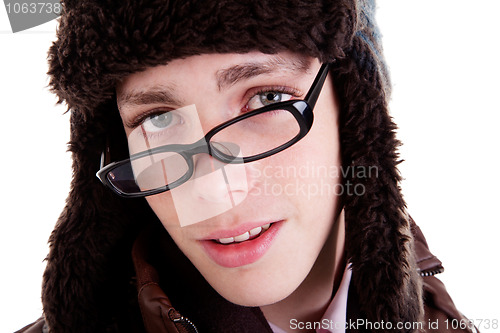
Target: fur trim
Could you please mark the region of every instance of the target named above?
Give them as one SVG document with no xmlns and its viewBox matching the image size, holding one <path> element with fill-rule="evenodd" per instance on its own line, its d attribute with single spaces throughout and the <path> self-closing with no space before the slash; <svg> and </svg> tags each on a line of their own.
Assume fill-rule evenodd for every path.
<svg viewBox="0 0 500 333">
<path fill-rule="evenodd" d="M 127 331 L 127 323 L 132 321 L 127 300 L 131 273 L 130 250 L 134 239 L 144 224 L 157 223 L 156 218 L 144 201 L 118 198 L 100 184 L 94 175 L 99 167 L 100 154 L 110 137 L 111 152 L 127 147 L 113 95 L 116 84 L 127 75 L 177 58 L 204 53 L 247 52 L 251 50 L 274 53 L 284 50 L 295 51 L 319 58 L 323 62 L 337 60 L 332 72 L 341 103 L 340 133 L 344 165 L 376 167 L 378 176 L 365 178 L 348 175 L 345 180 L 353 184 L 362 184 L 366 190 L 365 196 L 345 196 L 347 253 L 353 268 L 353 282 L 360 295 L 361 307 L 370 321 L 419 321 L 422 311 L 421 284 L 414 261 L 409 222 L 404 213 L 405 204 L 400 192 L 395 127 L 387 112 L 387 102 L 390 86 L 374 19 L 374 3 L 368 0 L 321 0 L 175 1 L 153 0 L 131 1 L 65 0 L 57 39 L 49 50 L 50 84 L 53 90 L 72 112 L 70 149 L 73 154 L 73 181 L 67 204 L 50 238 L 50 249 L 43 287 L 43 301 L 46 318 L 52 332 L 76 332 Z"/>
<path fill-rule="evenodd" d="M 405 213 L 405 204 L 398 185 L 401 178 L 396 167 L 399 162 L 396 150 L 400 143 L 395 137 L 395 125 L 388 114 L 384 87 L 386 83 L 380 75 L 380 64 L 377 64 L 370 44 L 366 43 L 364 38 L 356 37 L 351 51 L 333 71 L 335 86 L 341 99 L 341 112 L 339 128 L 344 166 L 363 167 L 367 170 L 374 170 L 370 177 L 358 176 L 354 173 L 348 173 L 343 181 L 353 187 L 360 184 L 366 194 L 359 196 L 345 196 L 347 255 L 352 264 L 353 274 L 353 283 L 358 291 L 361 310 L 366 313 L 368 319 L 375 321 L 408 322 L 420 321 L 423 310 L 420 279 L 417 274 L 408 217 Z"/>
<path fill-rule="evenodd" d="M 50 74 L 52 78 L 50 84 L 59 97 L 60 102 L 65 101 L 70 109 L 78 109 L 86 114 L 94 112 L 97 107 L 112 97 L 117 83 L 121 78 L 150 66 L 164 64 L 173 59 L 204 53 L 243 53 L 253 50 L 271 54 L 286 50 L 302 53 L 319 58 L 324 62 L 332 60 L 342 55 L 342 50 L 349 44 L 353 34 L 356 16 L 351 1 L 312 1 L 306 0 L 284 1 L 263 0 L 257 1 L 233 1 L 229 0 L 213 1 L 174 1 L 152 0 L 115 2 L 116 1 L 88 1 L 63 2 L 64 10 L 60 20 L 58 38 L 49 51 Z"/>
</svg>

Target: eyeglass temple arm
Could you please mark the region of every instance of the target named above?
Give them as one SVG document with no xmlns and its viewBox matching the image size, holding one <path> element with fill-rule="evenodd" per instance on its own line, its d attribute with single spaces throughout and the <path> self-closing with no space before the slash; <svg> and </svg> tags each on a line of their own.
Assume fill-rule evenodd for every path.
<svg viewBox="0 0 500 333">
<path fill-rule="evenodd" d="M 328 74 L 331 63 L 326 63 L 321 66 L 320 70 L 313 83 L 312 86 L 311 90 L 309 90 L 304 100 L 308 103 L 311 108 L 315 108 L 314 107 L 320 94 L 325 80 Z"/>
<path fill-rule="evenodd" d="M 109 139 L 107 139 L 105 148 L 102 152 L 101 154 L 100 165 L 100 169 L 101 169 L 105 166 L 111 163 L 110 152 L 109 143 Z"/>
</svg>

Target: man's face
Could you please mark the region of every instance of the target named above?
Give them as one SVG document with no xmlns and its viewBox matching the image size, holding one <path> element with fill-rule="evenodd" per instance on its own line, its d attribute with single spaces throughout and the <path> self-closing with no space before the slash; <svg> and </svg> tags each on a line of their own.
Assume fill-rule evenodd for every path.
<svg viewBox="0 0 500 333">
<path fill-rule="evenodd" d="M 329 77 L 325 83 L 314 111 L 314 123 L 307 136 L 291 147 L 270 157 L 249 163 L 225 166 L 224 178 L 209 172 L 219 162 L 205 153 L 194 156 L 195 173 L 192 180 L 174 190 L 147 197 L 147 201 L 178 246 L 212 286 L 224 297 L 233 303 L 250 306 L 260 306 L 274 303 L 286 297 L 298 288 L 311 271 L 328 237 L 339 210 L 338 190 L 341 183 L 338 129 L 338 105 Z M 270 55 L 255 52 L 246 54 L 208 54 L 181 59 L 128 76 L 117 88 L 117 101 L 132 153 L 135 148 L 130 143 L 138 127 L 153 132 L 146 137 L 154 139 L 160 135 L 163 128 L 188 122 L 196 114 L 197 129 L 185 137 L 194 142 L 199 139 L 211 129 L 225 121 L 262 106 L 290 99 L 304 99 L 320 67 L 317 59 L 300 57 L 289 53 Z M 241 140 L 252 137 L 250 143 L 257 145 L 275 140 L 283 132 L 279 128 L 263 132 L 259 123 L 270 121 L 281 121 L 282 114 L 271 114 L 248 126 L 241 126 L 231 135 Z M 179 110 L 191 115 L 188 120 L 174 117 L 172 111 Z M 190 216 L 192 222 L 183 224 L 184 216 Z M 249 131 L 260 131 L 256 137 Z M 231 142 L 231 137 L 225 137 L 224 142 Z"/>
</svg>

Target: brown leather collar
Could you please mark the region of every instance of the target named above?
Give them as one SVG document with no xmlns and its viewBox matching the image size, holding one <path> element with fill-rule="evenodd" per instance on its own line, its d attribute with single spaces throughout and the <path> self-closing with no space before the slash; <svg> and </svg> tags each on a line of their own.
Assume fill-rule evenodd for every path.
<svg viewBox="0 0 500 333">
<path fill-rule="evenodd" d="M 145 327 L 147 332 L 164 333 L 182 333 L 197 332 L 196 328 L 192 324 L 188 319 L 183 317 L 172 305 L 169 299 L 159 285 L 159 277 L 155 268 L 147 262 L 147 235 L 143 232 L 138 238 L 134 244 L 132 252 L 132 257 L 137 277 L 138 299 Z"/>
</svg>

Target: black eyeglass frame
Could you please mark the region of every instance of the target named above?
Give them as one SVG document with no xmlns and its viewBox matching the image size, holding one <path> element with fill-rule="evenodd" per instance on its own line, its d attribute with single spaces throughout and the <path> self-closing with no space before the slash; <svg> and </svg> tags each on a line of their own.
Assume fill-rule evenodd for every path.
<svg viewBox="0 0 500 333">
<path fill-rule="evenodd" d="M 132 198 L 144 197 L 161 193 L 172 189 L 183 184 L 193 176 L 194 170 L 193 156 L 204 153 L 209 155 L 226 164 L 248 163 L 271 156 L 288 148 L 296 143 L 300 140 L 308 133 L 312 126 L 314 117 L 313 110 L 320 94 L 332 63 L 326 63 L 321 66 L 306 96 L 303 100 L 291 100 L 272 104 L 249 112 L 229 120 L 218 125 L 209 131 L 205 136 L 195 143 L 191 144 L 171 144 L 154 148 L 134 154 L 127 159 L 110 163 L 104 167 L 105 155 L 104 151 L 101 160 L 101 169 L 95 174 L 103 184 L 111 189 L 117 194 L 123 197 Z M 238 122 L 262 113 L 273 111 L 278 109 L 289 111 L 297 121 L 299 125 L 299 133 L 293 138 L 287 142 L 266 152 L 247 157 L 236 157 L 232 155 L 227 155 L 220 150 L 210 141 L 215 134 L 228 127 Z M 189 167 L 187 172 L 179 179 L 169 184 L 155 189 L 138 192 L 130 193 L 125 192 L 114 186 L 107 176 L 113 170 L 134 160 L 158 153 L 164 153 L 166 152 L 174 152 L 180 154 L 185 160 Z"/>
</svg>

